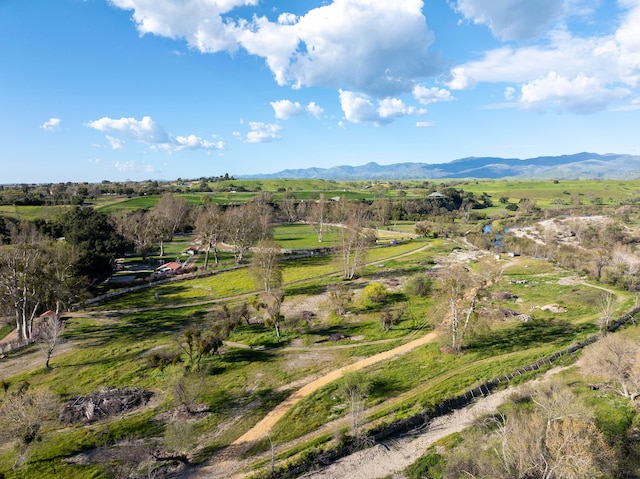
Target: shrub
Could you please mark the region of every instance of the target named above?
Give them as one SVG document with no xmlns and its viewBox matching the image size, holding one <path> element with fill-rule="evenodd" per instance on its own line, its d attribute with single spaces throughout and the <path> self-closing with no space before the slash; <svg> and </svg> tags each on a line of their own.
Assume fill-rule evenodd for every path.
<svg viewBox="0 0 640 479">
<path fill-rule="evenodd" d="M 408 296 L 417 296 L 424 297 L 429 295 L 432 289 L 433 282 L 431 278 L 425 274 L 420 275 L 416 275 L 410 278 L 404 288 L 405 292 Z"/>
<path fill-rule="evenodd" d="M 375 282 L 368 285 L 364 288 L 363 295 L 363 299 L 365 303 L 380 303 L 384 302 L 387 296 L 387 292 L 385 287 L 380 283 Z"/>
</svg>

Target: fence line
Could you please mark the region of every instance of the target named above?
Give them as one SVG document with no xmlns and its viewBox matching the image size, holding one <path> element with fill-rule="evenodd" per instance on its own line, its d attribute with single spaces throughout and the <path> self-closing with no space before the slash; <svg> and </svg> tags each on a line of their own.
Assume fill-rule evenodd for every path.
<svg viewBox="0 0 640 479">
<path fill-rule="evenodd" d="M 447 399 L 433 406 L 402 420 L 396 422 L 377 431 L 374 429 L 369 431 L 372 441 L 359 446 L 353 439 L 336 449 L 318 454 L 309 461 L 297 466 L 278 471 L 265 477 L 286 479 L 296 477 L 318 467 L 324 467 L 358 450 L 364 449 L 382 441 L 398 437 L 424 428 L 435 418 L 439 417 L 468 406 L 478 398 L 490 394 L 501 382 L 508 382 L 520 375 L 539 369 L 545 365 L 549 365 L 564 356 L 570 355 L 587 346 L 592 344 L 601 339 L 602 335 L 593 335 L 586 340 L 557 352 L 534 363 L 521 367 L 510 373 L 488 381 L 477 387 L 455 397 Z M 606 331 L 611 332 L 615 331 L 627 323 L 633 321 L 635 316 L 640 313 L 640 307 L 636 307 L 613 323 Z"/>
</svg>

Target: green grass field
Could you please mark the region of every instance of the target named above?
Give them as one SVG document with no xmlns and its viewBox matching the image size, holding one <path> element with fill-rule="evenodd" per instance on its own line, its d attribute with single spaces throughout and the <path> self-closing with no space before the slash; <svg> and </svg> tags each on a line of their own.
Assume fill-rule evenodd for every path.
<svg viewBox="0 0 640 479">
<path fill-rule="evenodd" d="M 217 355 L 204 356 L 200 374 L 187 373 L 187 357 L 177 343 L 186 327 L 208 325 L 216 307 L 252 302 L 259 292 L 247 268 L 219 271 L 211 276 L 159 285 L 108 301 L 69 318 L 63 335 L 67 346 L 53 356 L 50 371 L 39 359 L 16 373 L 0 379 L 13 388 L 27 381 L 31 387 L 51 390 L 64 400 L 109 386 L 146 388 L 154 392 L 152 406 L 88 426 L 51 427 L 44 430 L 43 440 L 32 445 L 30 454 L 21 469 L 11 469 L 17 450 L 10 444 L 0 445 L 0 472 L 7 478 L 108 477 L 104 466 L 69 461 L 79 454 L 129 438 L 161 437 L 167 425 L 156 415 L 176 407 L 175 383 L 182 377 L 211 412 L 195 426 L 201 443 L 194 460 L 204 461 L 233 442 L 303 384 L 316 377 L 417 338 L 428 331 L 439 331 L 439 340 L 363 370 L 372 387 L 366 403 L 365 424 L 372 426 L 415 414 L 486 381 L 558 351 L 597 332 L 599 287 L 548 261 L 523 257 L 500 260 L 505 268 L 499 281 L 489 287 L 481 299 L 480 315 L 461 355 L 446 352 L 449 342 L 445 319 L 448 310 L 445 295 L 435 287 L 426 298 L 407 295 L 403 283 L 416 274 L 427 274 L 455 250 L 466 250 L 466 244 L 445 239 L 412 239 L 389 245 L 394 231 L 383 231 L 386 245 L 370 249 L 361 277 L 346 283 L 340 276 L 341 265 L 332 256 L 320 255 L 287 261 L 283 265 L 285 299 L 281 338 L 263 319 L 263 311 L 252 311 L 250 324 L 243 320 Z M 281 459 L 294 460 L 312 448 L 335 445 L 349 410 L 338 380 L 320 389 L 290 410 L 271 432 Z M 617 205 L 638 197 L 640 182 L 568 182 L 472 181 L 457 183 L 457 187 L 479 194 L 486 191 L 494 201 L 496 214 L 505 210 L 497 201 L 502 195 L 515 203 L 521 198 L 531 198 L 543 206 L 568 206 L 574 197 L 589 205 L 600 198 L 605 205 Z M 230 182 L 255 191 L 248 193 L 212 192 L 215 201 L 247 201 L 259 189 L 281 195 L 288 191 L 305 198 L 345 195 L 354 198 L 373 198 L 376 193 L 359 185 L 317 181 Z M 338 234 L 330 232 L 321 245 L 308 224 L 276 225 L 273 235 L 284 249 L 306 249 L 334 245 Z M 328 285 L 346 284 L 355 293 L 347 315 L 338 317 L 326 295 Z M 110 212 L 154 207 L 157 195 L 101 202 L 99 209 Z M 381 304 L 363 302 L 362 290 L 371 282 L 381 282 L 389 294 Z M 192 238 L 185 234 L 166 244 L 166 260 L 178 258 Z M 617 295 L 616 316 L 632 308 L 635 300 L 632 294 L 607 286 Z M 397 310 L 405 308 L 399 322 L 386 332 L 380 321 L 385 308 Z M 33 346 L 2 361 L 17 361 L 38 358 L 39 350 Z M 532 316 L 528 322 L 498 317 L 506 309 Z M 412 234 L 413 222 L 390 224 L 389 229 Z M 494 299 L 501 290 L 517 295 L 518 301 Z M 155 356 L 179 357 L 178 361 L 159 364 Z M 250 453 L 268 450 L 268 441 L 259 442 Z M 42 211 L 9 207 L 26 215 L 39 215 Z M 468 268 L 481 273 L 486 263 L 471 262 Z M 201 194 L 184 194 L 192 204 L 200 203 Z M 300 311 L 309 309 L 316 315 L 308 320 L 302 319 Z M 329 341 L 332 333 L 343 333 L 348 339 Z M 232 264 L 229 252 L 220 254 L 226 266 Z M 420 194 L 417 181 L 409 195 Z M 1 338 L 12 326 L 0 329 Z"/>
</svg>

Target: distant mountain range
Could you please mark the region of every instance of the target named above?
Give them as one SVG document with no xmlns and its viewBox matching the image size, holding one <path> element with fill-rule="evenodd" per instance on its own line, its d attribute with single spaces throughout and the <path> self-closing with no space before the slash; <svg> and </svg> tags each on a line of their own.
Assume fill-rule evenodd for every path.
<svg viewBox="0 0 640 479">
<path fill-rule="evenodd" d="M 570 155 L 541 157 L 526 159 L 483 157 L 471 157 L 438 164 L 418 163 L 399 163 L 388 165 L 380 165 L 373 162 L 360 166 L 339 166 L 328 168 L 287 169 L 273 174 L 258 174 L 237 177 L 247 179 L 316 179 L 339 180 L 392 180 L 458 178 L 481 178 L 494 179 L 505 178 L 536 179 L 628 179 L 640 177 L 640 156 L 613 154 L 602 155 L 584 152 Z"/>
</svg>

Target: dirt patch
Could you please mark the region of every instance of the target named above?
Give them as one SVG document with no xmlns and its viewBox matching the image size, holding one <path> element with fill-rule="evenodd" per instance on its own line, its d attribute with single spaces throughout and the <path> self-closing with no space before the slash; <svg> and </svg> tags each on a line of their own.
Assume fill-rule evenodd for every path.
<svg viewBox="0 0 640 479">
<path fill-rule="evenodd" d="M 322 366 L 331 363 L 334 359 L 333 355 L 324 354 L 321 352 L 307 352 L 295 354 L 291 354 L 287 356 L 287 360 L 283 366 L 283 370 L 289 372 L 296 371 L 302 369 L 314 368 L 318 366 Z"/>
<path fill-rule="evenodd" d="M 329 293 L 322 293 L 322 294 L 311 296 L 305 296 L 299 299 L 291 300 L 285 299 L 281 312 L 286 318 L 302 318 L 308 316 L 307 312 L 311 312 L 315 314 L 315 319 L 322 321 L 326 320 L 330 312 L 329 303 Z"/>
<path fill-rule="evenodd" d="M 541 307 L 540 306 L 540 310 L 545 311 L 556 313 L 563 313 L 567 312 L 567 308 L 559 306 L 558 304 L 548 304 Z"/>
<path fill-rule="evenodd" d="M 551 238 L 559 243 L 566 244 L 570 244 L 576 246 L 580 244 L 581 236 L 581 231 L 588 226 L 602 226 L 612 221 L 610 217 L 599 215 L 592 216 L 573 216 L 549 219 L 541 221 L 532 226 L 510 228 L 509 233 L 519 237 L 526 238 L 543 245 L 548 243 Z"/>
<path fill-rule="evenodd" d="M 196 421 L 203 419 L 209 414 L 210 410 L 206 404 L 197 404 L 192 406 L 188 406 L 184 404 L 178 406 L 156 416 L 158 420 L 166 422 L 183 422 L 191 420 Z"/>
</svg>

